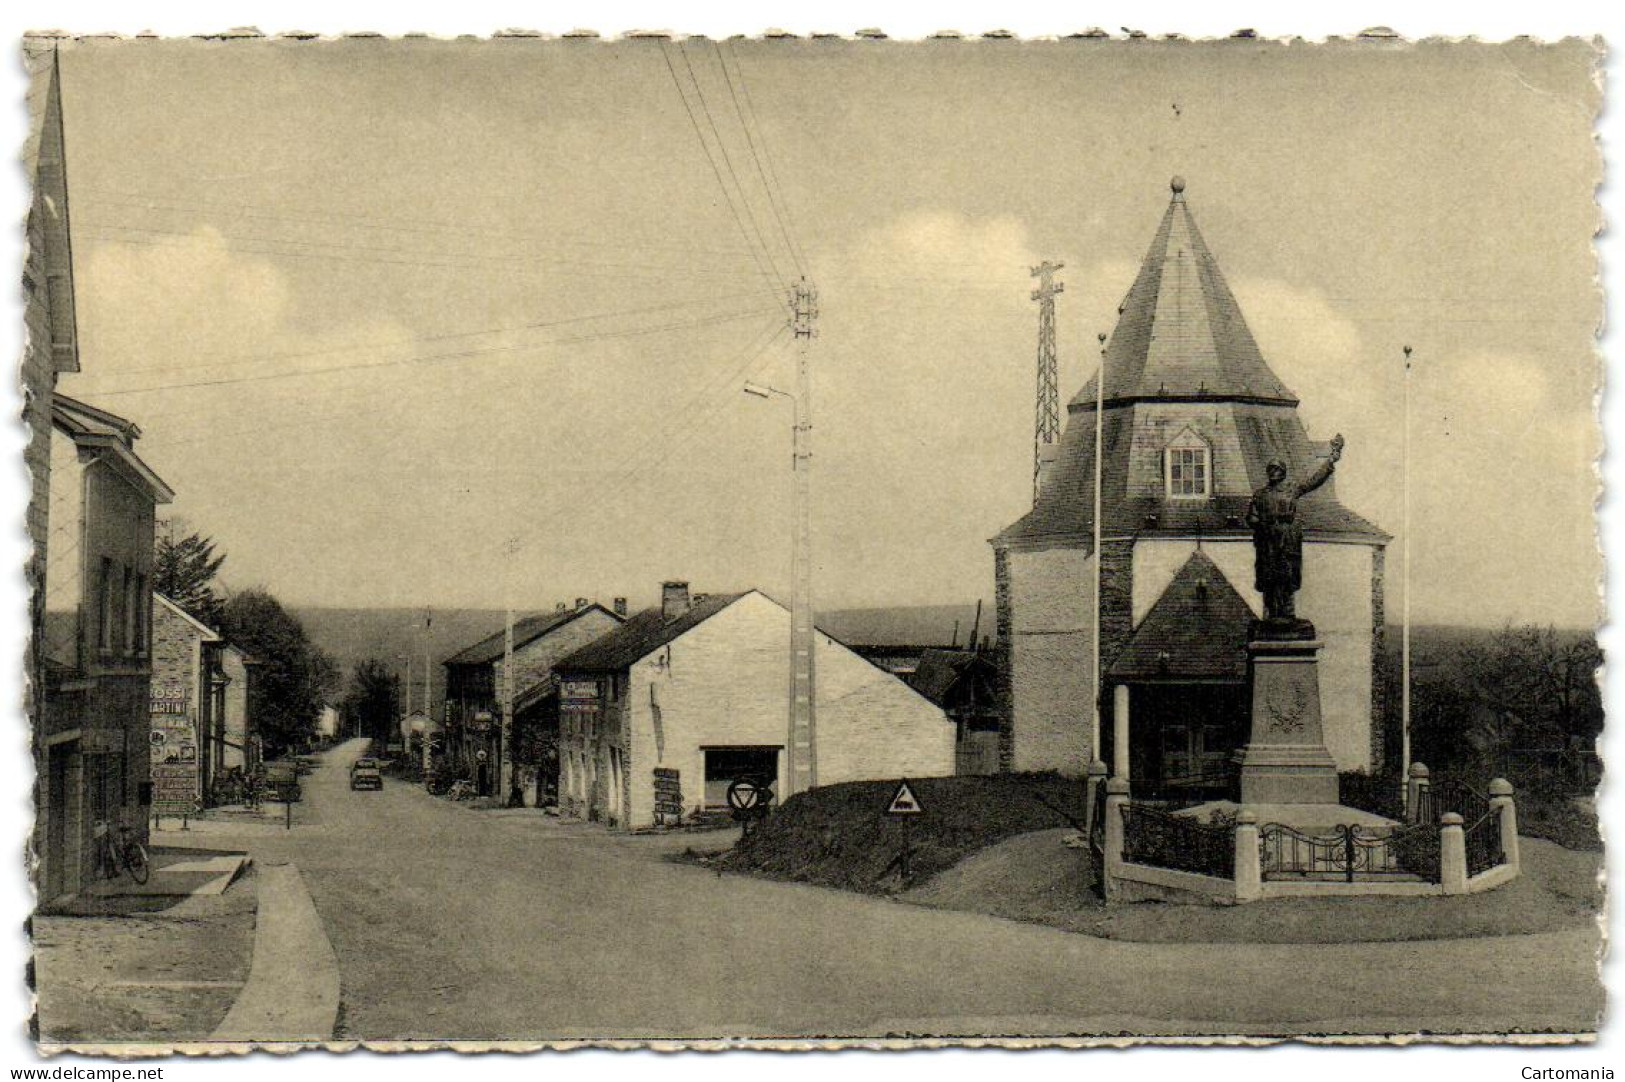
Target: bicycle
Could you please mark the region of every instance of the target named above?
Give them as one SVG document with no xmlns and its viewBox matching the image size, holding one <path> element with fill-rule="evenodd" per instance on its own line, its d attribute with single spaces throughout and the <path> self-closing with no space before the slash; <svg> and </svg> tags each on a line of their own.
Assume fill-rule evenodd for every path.
<svg viewBox="0 0 1625 1082">
<path fill-rule="evenodd" d="M 106 879 L 113 879 L 126 870 L 137 884 L 146 884 L 150 876 L 150 863 L 144 846 L 132 836 L 132 831 L 128 826 L 121 824 L 117 827 L 118 840 L 114 840 L 113 831 L 105 821 L 97 826 L 97 840 L 100 850 L 100 856 Z"/>
</svg>

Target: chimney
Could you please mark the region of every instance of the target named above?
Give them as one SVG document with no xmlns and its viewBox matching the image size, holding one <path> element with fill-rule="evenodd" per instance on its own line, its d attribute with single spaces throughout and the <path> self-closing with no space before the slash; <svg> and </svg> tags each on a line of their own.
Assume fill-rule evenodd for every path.
<svg viewBox="0 0 1625 1082">
<path fill-rule="evenodd" d="M 670 621 L 679 617 L 688 611 L 690 606 L 689 585 L 688 581 L 664 581 L 662 585 L 662 616 L 664 621 Z"/>
<path fill-rule="evenodd" d="M 561 601 L 556 604 L 556 612 L 563 612 L 567 610 L 567 607 L 565 603 Z"/>
<path fill-rule="evenodd" d="M 626 616 L 628 612 L 627 597 L 614 597 L 612 604 L 612 608 L 614 613 L 619 616 Z"/>
<path fill-rule="evenodd" d="M 583 609 L 587 607 L 589 603 L 588 599 L 584 597 L 576 597 L 574 607 L 578 610 Z"/>
</svg>

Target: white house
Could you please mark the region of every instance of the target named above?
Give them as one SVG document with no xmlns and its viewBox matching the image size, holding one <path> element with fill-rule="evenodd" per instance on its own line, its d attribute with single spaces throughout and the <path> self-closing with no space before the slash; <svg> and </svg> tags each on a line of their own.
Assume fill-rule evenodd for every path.
<svg viewBox="0 0 1625 1082">
<path fill-rule="evenodd" d="M 790 613 L 762 592 L 690 597 L 686 582 L 668 582 L 660 605 L 633 616 L 623 625 L 554 664 L 560 681 L 560 803 L 566 812 L 632 829 L 726 806 L 728 784 L 740 777 L 776 778 L 775 792 L 784 793 L 788 715 Z M 952 775 L 955 769 L 955 730 L 943 711 L 899 679 L 819 631 L 815 646 L 818 780 L 823 785 L 846 781 Z"/>
</svg>

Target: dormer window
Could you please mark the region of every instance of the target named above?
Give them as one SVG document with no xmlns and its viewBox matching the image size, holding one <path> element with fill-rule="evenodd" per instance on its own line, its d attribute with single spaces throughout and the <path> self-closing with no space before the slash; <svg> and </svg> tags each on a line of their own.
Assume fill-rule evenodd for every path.
<svg viewBox="0 0 1625 1082">
<path fill-rule="evenodd" d="M 1209 446 L 1191 429 L 1187 428 L 1164 450 L 1166 495 L 1172 499 L 1205 499 L 1211 495 L 1211 476 Z"/>
</svg>

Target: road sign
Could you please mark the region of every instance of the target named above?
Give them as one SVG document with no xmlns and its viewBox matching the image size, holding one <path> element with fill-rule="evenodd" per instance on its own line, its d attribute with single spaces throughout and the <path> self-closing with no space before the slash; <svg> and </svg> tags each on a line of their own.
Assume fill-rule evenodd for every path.
<svg viewBox="0 0 1625 1082">
<path fill-rule="evenodd" d="M 765 779 L 741 778 L 730 783 L 727 792 L 727 800 L 736 813 L 750 813 L 759 808 L 764 808 L 771 800 L 773 795 L 770 785 Z"/>
<path fill-rule="evenodd" d="M 886 810 L 886 815 L 899 816 L 906 816 L 917 815 L 923 813 L 923 808 L 908 782 L 905 778 L 900 783 L 891 800 Z"/>
</svg>

